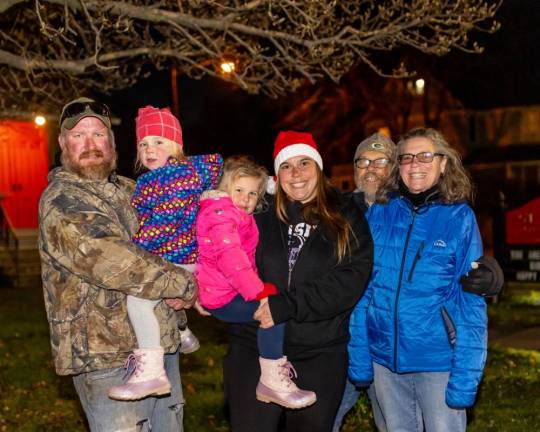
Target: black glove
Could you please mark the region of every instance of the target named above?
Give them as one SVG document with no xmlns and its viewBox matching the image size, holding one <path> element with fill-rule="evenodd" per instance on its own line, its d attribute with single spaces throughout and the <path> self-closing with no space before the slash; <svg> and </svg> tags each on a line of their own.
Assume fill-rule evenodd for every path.
<svg viewBox="0 0 540 432">
<path fill-rule="evenodd" d="M 483 296 L 496 296 L 501 290 L 504 280 L 504 276 L 501 268 L 496 260 L 489 256 L 483 256 L 477 260 L 478 268 L 470 270 L 467 274 L 461 277 L 460 281 L 464 290 L 464 291 Z"/>
</svg>

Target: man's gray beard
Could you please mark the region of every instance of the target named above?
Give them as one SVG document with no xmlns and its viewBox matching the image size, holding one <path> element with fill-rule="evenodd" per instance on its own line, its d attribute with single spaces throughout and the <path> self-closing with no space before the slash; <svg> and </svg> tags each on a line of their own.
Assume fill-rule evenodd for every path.
<svg viewBox="0 0 540 432">
<path fill-rule="evenodd" d="M 107 179 L 112 171 L 116 169 L 117 155 L 113 149 L 110 154 L 109 158 L 105 159 L 99 164 L 87 166 L 82 166 L 75 160 L 73 160 L 70 153 L 63 151 L 61 155 L 61 162 L 63 167 L 68 171 L 78 175 L 79 176 L 84 179 L 98 181 Z"/>
<path fill-rule="evenodd" d="M 357 185 L 357 189 L 355 190 L 363 192 L 364 196 L 364 198 L 370 205 L 375 202 L 376 197 L 378 189 L 380 186 L 380 182 L 378 183 L 376 187 L 366 186 L 363 181 L 359 181 Z"/>
<path fill-rule="evenodd" d="M 366 202 L 370 205 L 374 203 L 376 198 L 376 193 L 377 192 L 373 193 L 364 192 L 364 197 Z"/>
</svg>

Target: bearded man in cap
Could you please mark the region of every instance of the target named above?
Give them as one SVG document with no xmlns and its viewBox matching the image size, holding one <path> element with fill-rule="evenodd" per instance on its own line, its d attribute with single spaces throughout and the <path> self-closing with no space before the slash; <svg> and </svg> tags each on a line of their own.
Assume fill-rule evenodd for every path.
<svg viewBox="0 0 540 432">
<path fill-rule="evenodd" d="M 135 246 L 130 239 L 137 228 L 137 217 L 129 202 L 134 189 L 134 181 L 115 174 L 116 153 L 108 106 L 87 98 L 78 98 L 64 106 L 60 120 L 59 142 L 62 166 L 50 172 L 48 185 L 40 200 L 39 217 L 40 223 L 39 244 L 46 311 L 50 328 L 52 350 L 56 372 L 60 375 L 71 375 L 89 424 L 91 431 L 135 431 L 141 429 L 159 431 L 183 431 L 183 398 L 180 379 L 178 351 L 180 336 L 175 310 L 191 306 L 196 296 L 196 286 L 190 273 Z M 108 389 L 123 382 L 123 364 L 144 361 L 127 357 L 136 347 L 136 339 L 127 317 L 126 298 L 127 294 L 148 299 L 167 299 L 156 306 L 156 315 L 160 323 L 161 343 L 166 353 L 164 365 L 172 386 L 171 396 L 158 398 L 151 397 L 138 401 L 123 402 L 110 400 L 107 395 Z"/>
<path fill-rule="evenodd" d="M 367 211 L 368 207 L 375 202 L 377 192 L 382 183 L 386 180 L 393 165 L 395 154 L 395 145 L 391 139 L 381 133 L 375 133 L 361 142 L 357 147 L 355 152 L 353 161 L 354 165 L 354 179 L 356 188 L 353 194 L 353 198 L 359 206 Z"/>
</svg>

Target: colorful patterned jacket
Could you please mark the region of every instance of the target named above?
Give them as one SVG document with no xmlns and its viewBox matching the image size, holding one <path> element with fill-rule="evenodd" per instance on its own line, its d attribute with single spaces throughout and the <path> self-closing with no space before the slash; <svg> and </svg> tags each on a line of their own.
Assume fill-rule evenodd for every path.
<svg viewBox="0 0 540 432">
<path fill-rule="evenodd" d="M 136 188 L 132 198 L 132 204 L 138 212 L 139 228 L 133 239 L 136 244 L 153 254 L 158 255 L 176 264 L 194 264 L 198 253 L 195 231 L 195 221 L 199 206 L 200 196 L 204 190 L 216 188 L 221 175 L 223 159 L 220 154 L 211 154 L 188 157 L 180 162 L 171 157 L 165 166 L 145 173 L 138 178 Z"/>
<path fill-rule="evenodd" d="M 46 310 L 50 328 L 52 350 L 56 371 L 60 376 L 122 366 L 129 353 L 138 346 L 127 315 L 126 294 L 149 299 L 156 299 L 178 297 L 189 302 L 197 292 L 191 274 L 137 247 L 130 239 L 137 228 L 136 213 L 129 203 L 135 183 L 128 178 L 112 176 L 108 181 L 90 181 L 59 168 L 49 174 L 49 183 L 40 200 L 39 216 L 40 220 L 39 247 L 42 263 L 42 276 Z M 161 344 L 167 352 L 174 352 L 181 342 L 175 311 L 161 301 L 155 308 L 161 331 Z"/>
</svg>

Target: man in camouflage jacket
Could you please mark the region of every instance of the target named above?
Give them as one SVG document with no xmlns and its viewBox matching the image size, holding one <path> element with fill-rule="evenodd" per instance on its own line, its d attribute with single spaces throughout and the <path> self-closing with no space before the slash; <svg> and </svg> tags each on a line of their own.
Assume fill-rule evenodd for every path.
<svg viewBox="0 0 540 432">
<path fill-rule="evenodd" d="M 40 221 L 39 244 L 46 311 L 50 327 L 52 349 L 56 371 L 60 375 L 74 375 L 74 383 L 92 430 L 120 431 L 153 430 L 157 431 L 182 430 L 182 410 L 183 402 L 178 363 L 179 331 L 174 308 L 189 307 L 195 300 L 196 286 L 190 273 L 141 249 L 132 243 L 131 237 L 137 228 L 137 217 L 129 202 L 134 189 L 134 181 L 114 174 L 116 155 L 107 106 L 85 98 L 81 98 L 67 104 L 62 112 L 59 142 L 62 152 L 62 167 L 54 169 L 49 176 L 49 185 L 41 197 L 39 213 Z M 131 351 L 136 347 L 136 340 L 126 310 L 126 294 L 149 299 L 168 299 L 159 303 L 155 312 L 161 328 L 161 343 L 167 354 L 165 364 L 173 389 L 170 398 L 149 398 L 135 402 L 120 402 L 107 399 L 108 387 L 122 383 L 123 365 Z"/>
</svg>

